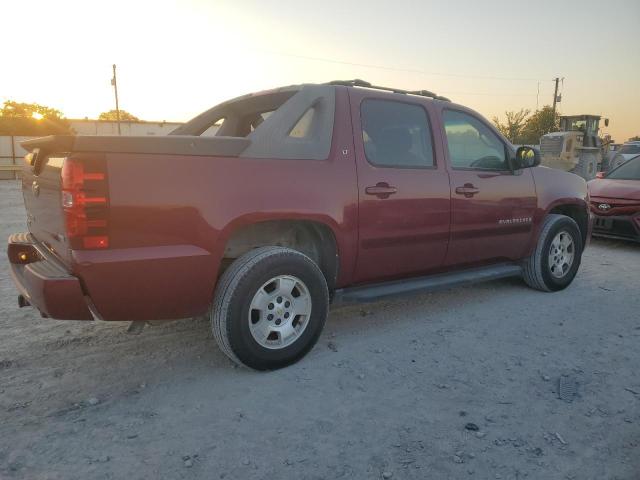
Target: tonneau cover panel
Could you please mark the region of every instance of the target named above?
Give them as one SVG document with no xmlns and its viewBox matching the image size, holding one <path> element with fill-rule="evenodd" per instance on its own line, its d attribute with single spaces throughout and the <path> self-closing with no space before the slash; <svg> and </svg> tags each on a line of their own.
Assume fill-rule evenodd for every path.
<svg viewBox="0 0 640 480">
<path fill-rule="evenodd" d="M 54 135 L 25 141 L 20 144 L 29 151 L 39 148 L 41 153 L 77 152 L 130 153 L 163 154 L 209 156 L 225 156 L 232 157 L 240 155 L 251 143 L 251 139 L 236 137 L 200 137 L 188 135 L 152 136 L 70 136 Z"/>
</svg>

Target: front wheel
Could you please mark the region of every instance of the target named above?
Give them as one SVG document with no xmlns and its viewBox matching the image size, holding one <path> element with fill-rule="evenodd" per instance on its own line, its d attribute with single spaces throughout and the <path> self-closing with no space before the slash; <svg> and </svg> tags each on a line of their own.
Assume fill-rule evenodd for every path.
<svg viewBox="0 0 640 480">
<path fill-rule="evenodd" d="M 296 362 L 310 350 L 317 341 L 324 325 L 328 312 L 329 295 L 325 278 L 318 266 L 307 256 L 295 250 L 279 247 L 261 247 L 247 253 L 239 258 L 225 271 L 218 283 L 211 312 L 212 329 L 217 342 L 223 352 L 235 362 L 259 370 L 268 370 L 280 368 Z"/>
<path fill-rule="evenodd" d="M 572 218 L 562 215 L 550 214 L 545 217 L 536 247 L 532 255 L 523 264 L 523 278 L 530 287 L 543 291 L 557 291 L 565 288 L 572 282 L 576 275 L 580 264 L 583 246 L 581 233 L 577 224 Z"/>
</svg>

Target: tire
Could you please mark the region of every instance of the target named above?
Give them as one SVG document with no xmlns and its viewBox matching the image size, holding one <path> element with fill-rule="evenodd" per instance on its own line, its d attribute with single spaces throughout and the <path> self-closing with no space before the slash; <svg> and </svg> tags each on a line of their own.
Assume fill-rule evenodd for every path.
<svg viewBox="0 0 640 480">
<path fill-rule="evenodd" d="M 583 247 L 582 237 L 579 227 L 572 218 L 557 214 L 550 214 L 545 217 L 534 253 L 523 263 L 523 278 L 526 284 L 535 289 L 547 292 L 558 291 L 567 287 L 574 279 L 580 264 Z M 564 251 L 557 251 L 558 242 L 564 242 Z M 567 237 L 560 234 L 568 235 L 572 243 L 572 248 L 567 248 Z M 569 249 L 573 255 L 569 266 L 568 261 Z"/>
<path fill-rule="evenodd" d="M 297 251 L 281 247 L 261 247 L 248 252 L 233 262 L 218 281 L 210 314 L 212 330 L 220 349 L 234 362 L 258 370 L 271 370 L 285 367 L 299 360 L 315 345 L 323 328 L 328 314 L 329 296 L 326 280 L 318 266 L 307 256 Z"/>
<path fill-rule="evenodd" d="M 582 153 L 578 163 L 572 172 L 580 176 L 586 180 L 594 179 L 598 170 L 598 156 L 592 153 Z"/>
</svg>

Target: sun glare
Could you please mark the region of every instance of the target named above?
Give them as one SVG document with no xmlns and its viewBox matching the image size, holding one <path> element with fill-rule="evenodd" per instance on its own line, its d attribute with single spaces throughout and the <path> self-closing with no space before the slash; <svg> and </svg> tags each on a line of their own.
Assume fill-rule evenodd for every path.
<svg viewBox="0 0 640 480">
<path fill-rule="evenodd" d="M 39 120 L 43 119 L 43 115 L 37 112 L 33 112 L 32 115 L 33 118 L 37 120 Z"/>
</svg>

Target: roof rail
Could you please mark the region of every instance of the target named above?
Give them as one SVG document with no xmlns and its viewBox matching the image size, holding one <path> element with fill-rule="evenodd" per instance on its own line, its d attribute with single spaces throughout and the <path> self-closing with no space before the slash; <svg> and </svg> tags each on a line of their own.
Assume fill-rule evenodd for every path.
<svg viewBox="0 0 640 480">
<path fill-rule="evenodd" d="M 450 102 L 450 99 L 436 94 L 427 90 L 418 90 L 412 91 L 388 87 L 372 85 L 371 83 L 360 79 L 354 79 L 352 80 L 336 80 L 328 82 L 327 85 L 335 85 L 353 87 L 362 87 L 367 88 L 387 91 L 400 94 L 414 95 L 432 98 L 438 100 Z"/>
</svg>

